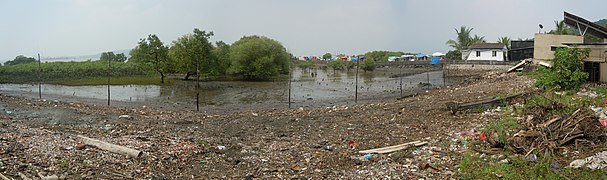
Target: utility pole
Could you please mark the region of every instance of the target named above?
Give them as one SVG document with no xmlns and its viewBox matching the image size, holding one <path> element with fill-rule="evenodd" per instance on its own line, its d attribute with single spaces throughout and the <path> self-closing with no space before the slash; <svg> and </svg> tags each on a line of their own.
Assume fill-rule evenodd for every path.
<svg viewBox="0 0 607 180">
<path fill-rule="evenodd" d="M 108 98 L 107 105 L 110 106 L 110 98 L 111 100 L 110 96 L 111 98 L 110 93 L 110 85 L 111 69 L 111 61 L 112 60 L 108 59 L 108 82 L 107 86 L 108 94 Z"/>
<path fill-rule="evenodd" d="M 38 74 L 38 79 L 39 83 L 38 81 L 39 93 L 39 98 L 42 99 L 41 92 L 41 60 L 39 52 L 38 54 L 39 69 Z"/>
</svg>

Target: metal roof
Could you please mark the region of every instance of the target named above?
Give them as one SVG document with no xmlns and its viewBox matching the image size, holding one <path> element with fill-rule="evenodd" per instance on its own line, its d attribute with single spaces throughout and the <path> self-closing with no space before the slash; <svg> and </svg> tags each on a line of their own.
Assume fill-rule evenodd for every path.
<svg viewBox="0 0 607 180">
<path fill-rule="evenodd" d="M 503 49 L 505 45 L 501 43 L 477 43 L 479 44 L 474 44 L 470 46 L 469 45 L 469 49 Z"/>
<path fill-rule="evenodd" d="M 588 33 L 599 38 L 607 38 L 607 28 L 589 21 L 585 19 L 567 12 L 564 12 L 564 23 L 575 28 L 577 28 L 580 34 L 585 35 L 585 33 Z"/>
</svg>

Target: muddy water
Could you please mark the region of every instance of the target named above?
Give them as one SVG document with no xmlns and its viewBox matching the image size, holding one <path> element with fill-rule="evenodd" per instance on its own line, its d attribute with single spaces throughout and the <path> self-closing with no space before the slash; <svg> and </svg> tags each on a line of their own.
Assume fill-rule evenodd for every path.
<svg viewBox="0 0 607 180">
<path fill-rule="evenodd" d="M 318 107 L 354 103 L 356 84 L 356 70 L 345 71 L 321 70 L 317 69 L 305 71 L 298 69 L 293 72 L 291 86 L 291 100 L 294 107 L 302 106 L 307 107 L 313 106 Z M 289 81 L 255 82 L 231 81 L 211 81 L 209 82 L 201 82 L 200 101 L 203 107 L 222 107 L 226 109 L 244 105 L 251 106 L 287 107 L 289 98 Z M 429 83 L 432 87 L 443 86 L 442 71 L 435 71 L 397 78 L 391 78 L 407 70 L 395 68 L 382 68 L 372 72 L 359 71 L 358 84 L 358 101 L 380 97 L 395 97 L 400 96 L 402 84 L 404 95 L 425 88 L 431 88 L 426 86 L 422 87 L 420 83 Z M 110 86 L 111 92 L 111 101 L 136 104 L 161 104 L 159 106 L 190 107 L 196 103 L 196 83 L 189 81 L 178 81 L 170 86 L 140 85 Z M 107 100 L 107 86 L 69 86 L 42 84 L 42 92 L 44 98 L 74 101 L 100 101 Z M 38 86 L 30 84 L 1 84 L 0 92 L 12 95 L 18 95 L 34 97 L 38 97 Z"/>
</svg>

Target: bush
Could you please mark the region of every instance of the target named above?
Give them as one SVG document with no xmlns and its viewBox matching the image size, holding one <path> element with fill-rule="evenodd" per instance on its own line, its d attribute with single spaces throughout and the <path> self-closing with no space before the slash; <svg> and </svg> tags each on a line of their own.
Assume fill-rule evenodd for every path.
<svg viewBox="0 0 607 180">
<path fill-rule="evenodd" d="M 232 65 L 228 71 L 231 74 L 238 75 L 247 80 L 267 80 L 280 74 L 287 74 L 289 71 L 290 55 L 282 45 L 278 41 L 262 36 L 245 36 L 234 43 L 231 47 L 230 56 L 232 60 Z"/>
<path fill-rule="evenodd" d="M 559 90 L 567 90 L 576 89 L 580 87 L 586 80 L 589 74 L 583 71 L 583 59 L 589 56 L 589 49 L 567 48 L 560 48 L 556 50 L 552 68 L 548 68 L 542 67 L 537 71 L 535 75 L 536 81 L 535 85 L 539 87 L 544 88 Z"/>
<path fill-rule="evenodd" d="M 365 72 L 368 71 L 373 71 L 376 67 L 375 61 L 371 59 L 365 59 L 363 64 L 361 66 L 361 70 L 362 68 Z"/>
</svg>

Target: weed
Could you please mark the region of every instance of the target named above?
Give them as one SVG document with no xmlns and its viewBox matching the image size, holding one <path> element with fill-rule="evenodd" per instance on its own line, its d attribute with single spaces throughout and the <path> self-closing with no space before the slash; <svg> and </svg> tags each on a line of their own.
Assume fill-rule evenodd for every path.
<svg viewBox="0 0 607 180">
<path fill-rule="evenodd" d="M 489 123 L 487 127 L 482 131 L 487 132 L 496 132 L 498 135 L 498 140 L 499 144 L 506 146 L 507 144 L 507 139 L 515 129 L 519 128 L 519 125 L 515 117 L 505 117 L 501 119 L 490 123 Z"/>
<path fill-rule="evenodd" d="M 553 158 L 539 158 L 535 161 L 527 161 L 519 159 L 509 159 L 510 163 L 500 163 L 492 162 L 482 159 L 470 152 L 466 152 L 459 164 L 460 170 L 456 175 L 462 179 L 495 179 L 499 178 L 508 179 L 568 179 L 571 177 L 577 177 L 583 179 L 603 179 L 606 177 L 603 170 L 596 170 L 592 171 L 587 169 L 565 169 L 561 168 L 563 165 L 556 166 L 554 161 L 550 160 Z"/>
</svg>

